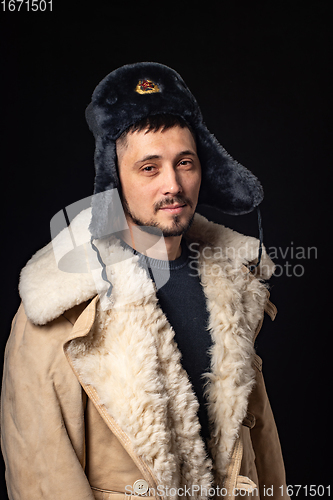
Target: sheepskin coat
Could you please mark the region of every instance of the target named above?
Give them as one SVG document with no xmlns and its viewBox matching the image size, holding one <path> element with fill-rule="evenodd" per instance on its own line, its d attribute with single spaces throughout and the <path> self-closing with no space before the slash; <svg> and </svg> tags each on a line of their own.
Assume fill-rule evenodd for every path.
<svg viewBox="0 0 333 500">
<path fill-rule="evenodd" d="M 133 254 L 112 237 L 102 245 L 105 258 L 110 257 L 107 272 L 113 284 L 112 303 L 102 298 L 103 281 L 98 272 L 66 272 L 62 270 L 59 255 L 70 258 L 80 271 L 79 259 L 85 259 L 83 251 L 72 255 L 66 228 L 52 242 L 33 256 L 21 273 L 20 288 L 22 303 L 14 319 L 12 331 L 6 347 L 1 407 L 3 453 L 6 466 L 6 479 L 10 500 L 120 500 L 127 497 L 138 498 L 138 484 L 147 485 L 149 497 L 162 499 L 224 497 L 233 498 L 239 493 L 254 498 L 264 498 L 269 490 L 271 499 L 286 498 L 284 469 L 278 436 L 262 378 L 261 361 L 254 351 L 254 340 L 260 328 L 265 309 L 273 320 L 276 312 L 263 281 L 272 275 L 274 267 L 265 250 L 255 278 L 244 265 L 256 259 L 258 241 L 211 222 L 196 213 L 193 225 L 186 235 L 188 244 L 194 243 L 198 258 L 198 267 L 209 313 L 209 330 L 212 336 L 211 369 L 207 376 L 207 395 L 211 434 L 208 454 L 202 439 L 197 414 L 198 402 L 180 361 L 181 355 L 174 340 L 174 333 L 158 303 L 155 286 Z M 77 242 L 89 242 L 88 225 L 92 214 L 87 209 L 77 216 L 70 226 Z"/>
</svg>

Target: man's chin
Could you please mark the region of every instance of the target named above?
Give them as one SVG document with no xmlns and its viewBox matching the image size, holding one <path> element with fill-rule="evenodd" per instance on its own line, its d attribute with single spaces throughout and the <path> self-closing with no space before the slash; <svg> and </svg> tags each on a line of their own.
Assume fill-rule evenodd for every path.
<svg viewBox="0 0 333 500">
<path fill-rule="evenodd" d="M 177 216 L 175 216 L 171 224 L 168 226 L 161 224 L 158 226 L 162 233 L 165 238 L 168 237 L 175 237 L 184 235 L 192 225 L 194 217 L 194 212 L 193 214 L 190 218 L 183 222 L 179 219 L 181 218 Z"/>
<path fill-rule="evenodd" d="M 182 236 L 191 226 L 193 222 L 194 217 L 194 213 L 190 218 L 183 222 L 181 222 L 179 216 L 174 216 L 173 221 L 167 225 L 161 222 L 155 221 L 144 222 L 136 218 L 131 217 L 133 222 L 139 227 L 141 231 L 151 234 L 161 236 L 165 238 Z"/>
<path fill-rule="evenodd" d="M 162 231 L 163 237 L 167 238 L 168 237 L 176 237 L 184 235 L 189 228 L 189 226 L 187 227 L 183 227 L 171 229 L 162 229 Z"/>
</svg>

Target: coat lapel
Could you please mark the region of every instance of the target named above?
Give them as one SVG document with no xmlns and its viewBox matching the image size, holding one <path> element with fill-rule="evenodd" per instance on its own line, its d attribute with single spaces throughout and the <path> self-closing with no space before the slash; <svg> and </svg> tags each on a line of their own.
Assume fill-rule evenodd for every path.
<svg viewBox="0 0 333 500">
<path fill-rule="evenodd" d="M 113 307 L 103 311 L 102 307 L 98 307 L 96 322 L 87 337 L 73 340 L 68 349 L 74 368 L 83 382 L 94 387 L 99 395 L 100 403 L 104 405 L 110 415 L 128 436 L 137 454 L 142 457 L 151 469 L 159 484 L 168 489 L 196 485 L 207 490 L 212 484 L 211 461 L 206 456 L 204 444 L 200 436 L 200 428 L 197 416 L 198 403 L 192 389 L 186 373 L 181 366 L 179 351 L 174 341 L 174 332 L 158 304 L 154 287 L 145 270 L 140 268 L 136 262 L 137 258 L 129 254 L 127 259 L 115 259 L 117 264 L 109 266 L 108 271 L 112 278 L 115 293 Z M 127 252 L 116 244 L 112 249 L 113 252 Z"/>
<path fill-rule="evenodd" d="M 207 376 L 207 385 L 206 392 L 209 404 L 208 409 L 213 431 L 210 443 L 217 483 L 222 483 L 239 432 L 240 426 L 246 414 L 249 395 L 254 385 L 254 371 L 252 365 L 255 354 L 253 343 L 256 330 L 264 314 L 264 308 L 267 301 L 267 290 L 263 282 L 253 277 L 244 265 L 254 261 L 258 253 L 258 241 L 254 238 L 244 236 L 228 228 L 207 221 L 200 216 L 187 235 L 189 244 L 194 244 L 198 255 L 200 277 L 206 297 L 210 319 L 209 326 L 213 342 L 211 353 L 211 371 Z M 264 249 L 258 275 L 264 278 L 270 277 L 274 270 L 274 265 Z"/>
<path fill-rule="evenodd" d="M 200 248 L 200 270 L 201 280 L 207 300 L 207 306 L 210 317 L 209 326 L 213 341 L 213 346 L 211 352 L 211 373 L 207 374 L 208 381 L 206 391 L 209 404 L 208 408 L 213 430 L 210 443 L 219 485 L 223 480 L 239 430 L 241 424 L 246 414 L 248 397 L 254 385 L 254 371 L 252 365 L 255 354 L 253 343 L 255 330 L 263 314 L 267 295 L 265 287 L 257 280 L 250 277 L 247 273 L 232 265 L 227 257 L 223 256 L 216 258 L 213 254 L 214 250 L 205 246 L 205 259 Z"/>
</svg>

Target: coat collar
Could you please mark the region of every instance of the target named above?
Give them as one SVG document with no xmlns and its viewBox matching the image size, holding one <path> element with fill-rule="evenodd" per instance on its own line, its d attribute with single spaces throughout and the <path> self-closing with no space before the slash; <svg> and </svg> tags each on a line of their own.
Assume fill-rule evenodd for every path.
<svg viewBox="0 0 333 500">
<path fill-rule="evenodd" d="M 105 283 L 101 277 L 101 269 L 97 261 L 95 252 L 91 251 L 89 225 L 91 218 L 91 209 L 86 209 L 73 219 L 71 225 L 60 232 L 52 241 L 33 256 L 22 270 L 20 277 L 19 290 L 27 316 L 34 324 L 43 325 L 55 319 L 67 310 L 92 298 L 105 287 Z M 198 251 L 199 247 L 203 253 L 203 258 L 202 262 L 215 263 L 222 257 L 231 261 L 233 267 L 238 268 L 255 260 L 258 252 L 258 239 L 242 235 L 228 228 L 208 221 L 203 216 L 196 214 L 192 227 L 186 235 L 187 242 L 193 245 L 193 250 Z M 274 265 L 263 248 L 262 260 L 257 273 L 260 278 L 268 279 L 274 271 Z M 125 259 L 129 262 L 136 262 L 136 257 L 117 245 L 113 250 L 119 260 Z M 145 285 L 147 289 L 142 291 L 143 294 L 150 294 L 152 287 L 151 283 Z"/>
</svg>

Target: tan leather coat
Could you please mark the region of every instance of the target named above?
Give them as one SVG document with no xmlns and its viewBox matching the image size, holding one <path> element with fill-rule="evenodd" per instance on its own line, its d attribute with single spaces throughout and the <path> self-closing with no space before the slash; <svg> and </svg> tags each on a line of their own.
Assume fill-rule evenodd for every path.
<svg viewBox="0 0 333 500">
<path fill-rule="evenodd" d="M 206 454 L 200 437 L 196 413 L 198 406 L 186 374 L 181 367 L 178 349 L 174 342 L 172 329 L 158 306 L 154 292 L 132 297 L 131 307 L 123 307 L 125 294 L 150 286 L 148 277 L 138 272 L 131 290 L 131 279 L 137 271 L 136 262 L 123 261 L 113 281 L 121 292 L 111 310 L 101 311 L 98 295 L 84 296 L 90 284 L 78 291 L 79 276 L 58 275 L 49 250 L 44 249 L 31 260 L 22 276 L 20 289 L 23 303 L 14 319 L 12 331 L 6 349 L 1 405 L 2 449 L 6 466 L 6 479 L 10 500 L 60 499 L 65 500 L 119 500 L 128 497 L 138 499 L 141 491 L 154 498 L 233 498 L 241 493 L 241 497 L 286 499 L 284 469 L 279 439 L 263 381 L 260 358 L 253 352 L 253 343 L 262 323 L 264 308 L 274 320 L 276 310 L 268 300 L 266 290 L 260 282 L 243 271 L 241 263 L 235 258 L 230 269 L 230 258 L 215 251 L 232 242 L 234 248 L 244 244 L 244 237 L 198 217 L 188 236 L 189 241 L 200 241 L 201 275 L 211 319 L 210 326 L 214 342 L 211 379 L 208 392 L 209 414 L 212 424 L 211 460 Z M 48 267 L 48 276 L 54 271 L 53 286 L 57 285 L 58 294 L 51 308 L 44 295 L 42 274 Z M 60 280 L 71 279 L 72 293 L 68 293 L 67 282 L 62 290 Z M 262 265 L 272 266 L 265 254 Z M 124 275 L 129 266 L 133 266 L 133 273 Z M 255 239 L 245 239 L 255 247 Z"/>
</svg>

